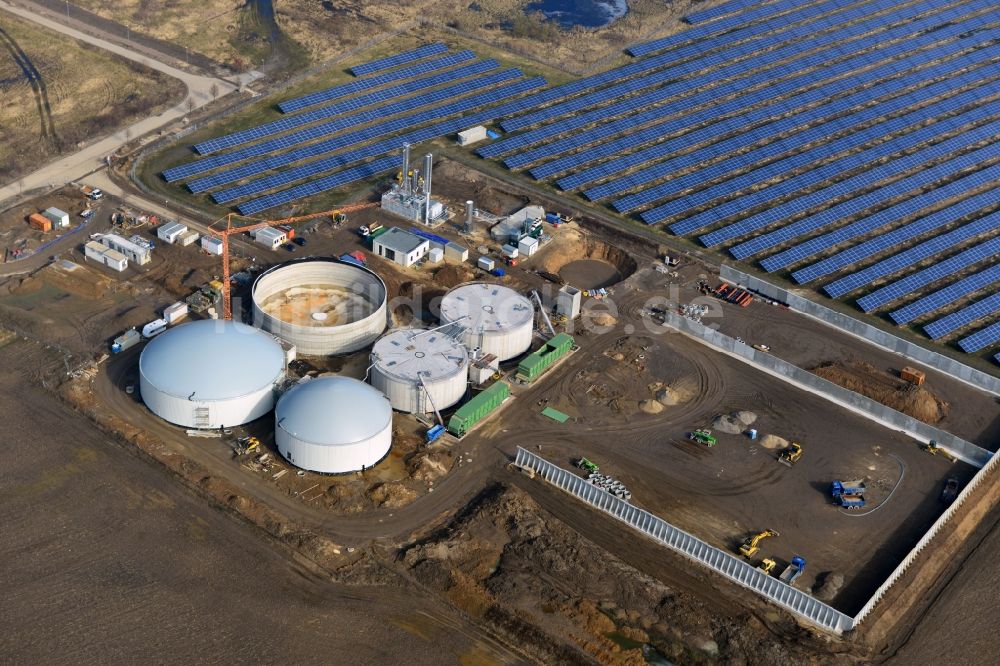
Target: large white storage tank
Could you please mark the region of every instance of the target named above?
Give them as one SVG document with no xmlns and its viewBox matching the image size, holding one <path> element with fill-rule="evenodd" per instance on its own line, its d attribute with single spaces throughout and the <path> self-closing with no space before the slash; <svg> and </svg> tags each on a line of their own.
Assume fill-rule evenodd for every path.
<svg viewBox="0 0 1000 666">
<path fill-rule="evenodd" d="M 299 383 L 281 397 L 275 409 L 275 442 L 281 455 L 295 466 L 311 471 L 333 474 L 352 472 L 372 467 L 387 455 L 391 447 L 392 425 L 392 408 L 387 398 L 374 388 L 358 380 L 336 376 L 326 376 Z"/>
<path fill-rule="evenodd" d="M 330 258 L 308 258 L 274 267 L 264 272 L 255 280 L 252 290 L 254 322 L 264 329 L 294 345 L 299 355 L 320 356 L 353 352 L 371 345 L 385 329 L 387 324 L 386 286 L 374 272 L 357 265 Z"/>
<path fill-rule="evenodd" d="M 371 355 L 371 384 L 389 398 L 394 409 L 412 413 L 426 413 L 436 409 L 441 410 L 455 404 L 464 396 L 467 387 L 468 353 L 462 343 L 441 330 L 406 328 L 392 331 L 375 342 Z"/>
<path fill-rule="evenodd" d="M 221 320 L 202 320 L 179 325 L 166 331 L 152 339 L 142 352 L 139 367 L 139 385 L 142 398 L 148 408 L 166 421 L 190 428 L 216 428 L 240 425 L 261 417 L 274 407 L 276 384 L 283 380 L 285 372 L 284 352 L 278 342 L 259 330 L 241 323 Z"/>
<path fill-rule="evenodd" d="M 484 354 L 494 354 L 501 362 L 517 356 L 529 349 L 533 337 L 534 311 L 532 304 L 526 297 L 503 285 L 479 282 L 472 282 L 455 287 L 442 298 L 440 309 L 441 324 L 454 324 L 464 329 L 460 338 L 469 349 L 480 348 Z"/>
</svg>

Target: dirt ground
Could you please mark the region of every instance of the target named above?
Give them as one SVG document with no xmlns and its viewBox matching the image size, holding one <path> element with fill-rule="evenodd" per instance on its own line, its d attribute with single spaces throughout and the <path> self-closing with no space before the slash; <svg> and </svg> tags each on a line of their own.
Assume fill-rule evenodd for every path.
<svg viewBox="0 0 1000 666">
<path fill-rule="evenodd" d="M 82 145 L 180 100 L 184 91 L 182 83 L 135 63 L 118 59 L 101 50 L 48 31 L 36 25 L 5 13 L 0 30 L 0 41 L 6 47 L 0 60 L 0 182 L 14 182 L 21 175 L 37 168 L 53 156 L 74 151 Z"/>
<path fill-rule="evenodd" d="M 86 230 L 79 228 L 95 226 L 94 219 L 107 218 L 107 201 L 93 202 L 85 198 L 75 186 L 67 186 L 49 194 L 26 201 L 0 212 L 0 245 L 3 249 L 4 263 L 33 253 L 41 246 L 67 234 L 79 235 L 83 243 L 86 239 Z M 70 214 L 70 228 L 54 228 L 49 232 L 42 232 L 30 226 L 26 219 L 32 214 L 41 212 L 50 207 L 54 207 Z M 89 222 L 79 214 L 88 208 L 95 211 L 94 216 Z"/>
</svg>

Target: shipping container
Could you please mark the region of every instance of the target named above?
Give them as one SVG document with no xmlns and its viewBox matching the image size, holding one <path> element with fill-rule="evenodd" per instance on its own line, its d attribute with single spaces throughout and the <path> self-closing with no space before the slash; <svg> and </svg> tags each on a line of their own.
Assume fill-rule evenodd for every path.
<svg viewBox="0 0 1000 666">
<path fill-rule="evenodd" d="M 54 207 L 50 207 L 41 214 L 52 221 L 53 226 L 60 227 L 68 227 L 70 223 L 70 217 L 68 213 L 59 209 Z"/>
<path fill-rule="evenodd" d="M 488 257 L 483 256 L 478 259 L 477 264 L 479 268 L 485 271 L 492 271 L 495 265 L 494 260 Z"/>
<path fill-rule="evenodd" d="M 186 317 L 188 314 L 188 304 L 184 302 L 177 302 L 163 310 L 163 319 L 167 321 L 168 324 L 172 325 Z"/>
<path fill-rule="evenodd" d="M 498 381 L 462 405 L 450 418 L 448 424 L 448 429 L 453 435 L 461 437 L 503 403 L 510 394 L 510 388 L 508 384 Z"/>
<path fill-rule="evenodd" d="M 201 238 L 201 247 L 209 253 L 213 255 L 221 255 L 223 252 L 223 241 L 219 238 L 206 235 Z"/>
<path fill-rule="evenodd" d="M 43 232 L 50 232 L 52 228 L 52 224 L 51 220 L 39 213 L 34 213 L 28 217 L 28 221 L 31 227 Z"/>
<path fill-rule="evenodd" d="M 924 372 L 911 367 L 904 367 L 900 372 L 900 376 L 903 380 L 919 386 L 924 384 L 925 380 L 925 374 Z"/>
<path fill-rule="evenodd" d="M 463 246 L 450 242 L 444 246 L 444 254 L 445 258 L 454 261 L 463 262 L 468 260 L 469 250 Z"/>
<path fill-rule="evenodd" d="M 439 263 L 443 260 L 444 256 L 444 252 L 443 248 L 433 248 L 428 253 L 428 261 L 433 264 Z"/>
<path fill-rule="evenodd" d="M 518 379 L 528 382 L 532 381 L 542 374 L 571 349 L 574 343 L 574 338 L 566 333 L 559 333 L 547 342 L 543 346 L 520 361 L 518 365 L 517 374 Z"/>
</svg>

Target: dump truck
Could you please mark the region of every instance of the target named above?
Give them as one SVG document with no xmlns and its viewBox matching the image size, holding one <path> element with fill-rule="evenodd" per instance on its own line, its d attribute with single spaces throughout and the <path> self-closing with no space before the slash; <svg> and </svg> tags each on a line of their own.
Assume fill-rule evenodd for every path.
<svg viewBox="0 0 1000 666">
<path fill-rule="evenodd" d="M 801 556 L 796 556 L 792 558 L 791 563 L 784 569 L 779 578 L 782 581 L 789 585 L 794 585 L 794 581 L 803 573 L 807 562 Z"/>
<path fill-rule="evenodd" d="M 957 498 L 959 487 L 959 482 L 957 477 L 949 477 L 947 480 L 941 494 L 940 499 L 944 503 L 949 504 Z"/>
<path fill-rule="evenodd" d="M 866 486 L 863 480 L 842 481 L 834 480 L 831 485 L 831 496 L 835 498 L 845 495 L 863 495 L 866 489 Z"/>
<path fill-rule="evenodd" d="M 697 442 L 706 446 L 711 447 L 715 446 L 717 440 L 708 429 L 699 429 L 689 432 L 687 436 L 688 440 Z"/>
<path fill-rule="evenodd" d="M 836 503 L 843 508 L 852 509 L 859 509 L 864 507 L 866 503 L 864 495 L 856 494 L 842 494 L 835 498 Z"/>
</svg>

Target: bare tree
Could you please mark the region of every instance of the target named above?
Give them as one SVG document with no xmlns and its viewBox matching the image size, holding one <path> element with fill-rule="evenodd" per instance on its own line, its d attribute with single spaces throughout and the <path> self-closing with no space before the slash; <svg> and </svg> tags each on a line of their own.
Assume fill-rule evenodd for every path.
<svg viewBox="0 0 1000 666">
<path fill-rule="evenodd" d="M 195 108 L 196 104 L 193 98 L 189 96 L 186 101 L 185 105 L 188 112 L 189 113 L 193 112 Z"/>
<path fill-rule="evenodd" d="M 131 128 L 126 128 L 124 132 L 125 142 L 126 143 L 130 142 L 132 138 L 132 133 Z"/>
<path fill-rule="evenodd" d="M 24 182 L 23 178 L 17 181 L 19 195 L 23 194 Z"/>
<path fill-rule="evenodd" d="M 213 101 L 216 100 L 219 94 L 220 90 L 217 83 L 213 82 L 210 87 L 210 94 L 212 95 Z"/>
</svg>

